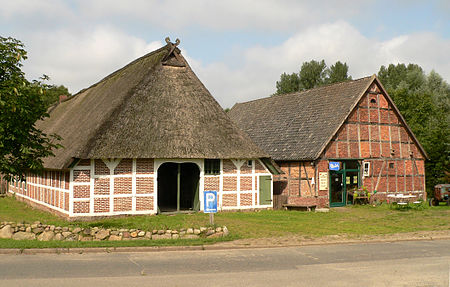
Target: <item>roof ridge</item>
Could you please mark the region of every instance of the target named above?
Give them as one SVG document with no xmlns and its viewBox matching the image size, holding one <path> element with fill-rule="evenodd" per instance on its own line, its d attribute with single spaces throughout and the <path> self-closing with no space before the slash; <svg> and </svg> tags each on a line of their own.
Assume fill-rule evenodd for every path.
<svg viewBox="0 0 450 287">
<path fill-rule="evenodd" d="M 361 78 L 343 81 L 335 83 L 332 83 L 302 91 L 298 91 L 282 94 L 274 94 L 267 97 L 260 98 L 251 100 L 250 101 L 240 102 L 235 103 L 231 109 L 237 105 L 249 103 L 266 99 L 276 98 L 282 96 L 286 96 L 299 95 L 313 91 L 315 91 L 329 87 L 334 86 L 345 84 L 352 82 L 356 82 L 369 79 L 373 77 L 373 75 L 371 76 L 366 76 Z"/>
</svg>

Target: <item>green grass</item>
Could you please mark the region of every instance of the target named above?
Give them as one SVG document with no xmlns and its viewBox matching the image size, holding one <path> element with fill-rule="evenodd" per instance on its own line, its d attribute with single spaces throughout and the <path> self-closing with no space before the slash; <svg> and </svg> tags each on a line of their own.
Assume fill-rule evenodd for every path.
<svg viewBox="0 0 450 287">
<path fill-rule="evenodd" d="M 328 235 L 344 234 L 352 236 L 371 235 L 377 235 L 430 230 L 450 230 L 450 207 L 442 205 L 434 207 L 424 205 L 423 209 L 395 210 L 384 204 L 376 207 L 359 205 L 342 208 L 333 208 L 327 213 L 322 213 L 291 211 L 275 211 L 267 210 L 255 212 L 224 212 L 215 214 L 215 223 L 219 226 L 227 226 L 232 236 L 225 239 L 166 240 L 150 241 L 152 240 L 109 242 L 46 242 L 30 241 L 22 243 L 12 240 L 0 240 L 0 248 L 86 247 L 101 246 L 156 246 L 179 245 L 194 245 L 209 244 L 223 240 L 230 240 L 242 238 L 256 238 L 297 235 L 308 237 L 320 237 Z M 110 228 L 132 228 L 145 230 L 162 229 L 166 228 L 171 229 L 206 226 L 209 222 L 209 215 L 201 213 L 172 215 L 144 216 L 137 216 L 105 219 L 88 222 L 68 222 L 49 213 L 34 209 L 23 203 L 10 198 L 0 198 L 0 221 L 10 221 L 28 223 L 39 221 L 45 224 L 53 224 L 59 226 L 75 226 L 87 227 L 100 226 Z"/>
</svg>

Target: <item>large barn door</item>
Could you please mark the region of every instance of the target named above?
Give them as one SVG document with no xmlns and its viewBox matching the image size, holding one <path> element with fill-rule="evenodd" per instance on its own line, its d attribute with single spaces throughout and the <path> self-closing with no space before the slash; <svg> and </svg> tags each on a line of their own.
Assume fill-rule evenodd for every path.
<svg viewBox="0 0 450 287">
<path fill-rule="evenodd" d="M 158 169 L 158 188 L 157 192 L 158 210 L 162 212 L 198 211 L 200 206 L 199 199 L 199 177 L 200 173 L 197 165 L 193 163 L 173 163 L 169 162 L 161 165 Z"/>
</svg>

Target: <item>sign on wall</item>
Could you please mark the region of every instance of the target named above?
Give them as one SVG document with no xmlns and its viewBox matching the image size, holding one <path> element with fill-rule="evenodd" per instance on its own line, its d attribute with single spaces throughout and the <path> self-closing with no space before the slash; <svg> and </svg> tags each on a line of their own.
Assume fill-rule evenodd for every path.
<svg viewBox="0 0 450 287">
<path fill-rule="evenodd" d="M 339 162 L 329 162 L 329 170 L 338 171 L 340 170 L 341 163 Z"/>
<path fill-rule="evenodd" d="M 217 211 L 217 191 L 204 191 L 204 213 L 216 213 Z"/>
<path fill-rule="evenodd" d="M 319 189 L 322 190 L 328 190 L 328 173 L 326 172 L 319 172 Z"/>
</svg>

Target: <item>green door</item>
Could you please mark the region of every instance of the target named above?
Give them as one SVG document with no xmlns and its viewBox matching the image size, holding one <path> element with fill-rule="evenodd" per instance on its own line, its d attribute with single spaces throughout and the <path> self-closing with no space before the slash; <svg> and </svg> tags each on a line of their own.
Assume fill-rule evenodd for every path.
<svg viewBox="0 0 450 287">
<path fill-rule="evenodd" d="M 271 205 L 272 201 L 271 196 L 271 185 L 272 179 L 271 181 L 271 176 L 260 176 L 259 179 L 259 204 L 262 205 Z"/>
<path fill-rule="evenodd" d="M 345 184 L 343 179 L 344 175 L 344 171 L 330 171 L 330 206 L 332 207 L 343 206 L 345 205 L 345 191 L 344 184 Z"/>
</svg>

